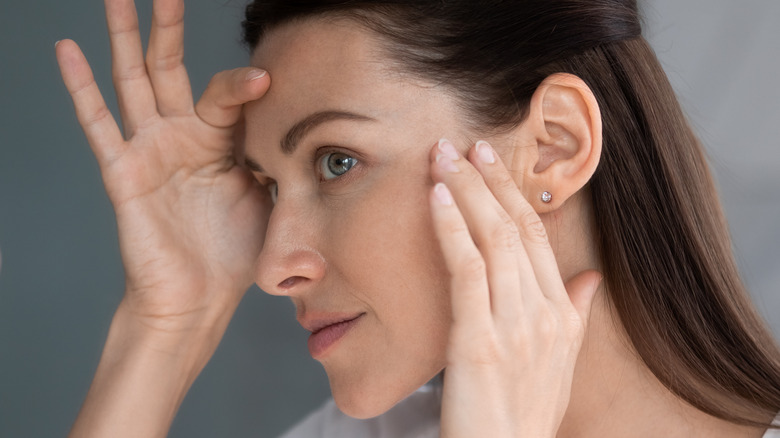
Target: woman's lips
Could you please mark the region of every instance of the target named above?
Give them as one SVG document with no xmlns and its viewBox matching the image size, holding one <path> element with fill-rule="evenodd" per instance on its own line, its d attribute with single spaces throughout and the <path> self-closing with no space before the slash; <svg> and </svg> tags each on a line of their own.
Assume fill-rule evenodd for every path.
<svg viewBox="0 0 780 438">
<path fill-rule="evenodd" d="M 323 357 L 332 346 L 346 334 L 349 330 L 355 326 L 363 314 L 360 314 L 351 319 L 342 320 L 317 329 L 313 331 L 308 340 L 308 346 L 311 356 L 316 359 Z"/>
</svg>

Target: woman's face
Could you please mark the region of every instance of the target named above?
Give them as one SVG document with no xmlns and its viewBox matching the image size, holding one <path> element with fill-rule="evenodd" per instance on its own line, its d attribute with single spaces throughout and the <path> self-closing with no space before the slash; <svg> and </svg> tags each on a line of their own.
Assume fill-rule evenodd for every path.
<svg viewBox="0 0 780 438">
<path fill-rule="evenodd" d="M 257 269 L 256 282 L 268 293 L 290 296 L 296 307 L 298 319 L 306 328 L 360 315 L 336 342 L 327 342 L 338 330 L 329 329 L 329 334 L 310 342 L 310 347 L 327 372 L 334 398 L 343 412 L 363 419 L 381 414 L 437 374 L 444 366 L 450 315 L 447 276 L 432 227 L 427 197 L 432 184 L 429 172 L 429 150 L 443 136 L 454 140 L 466 135 L 453 97 L 440 87 L 423 84 L 391 69 L 372 34 L 347 21 L 308 21 L 282 26 L 270 33 L 253 55 L 253 64 L 269 71 L 273 85 L 266 96 L 246 107 L 246 157 L 264 170 L 256 173 L 261 182 L 278 185 L 278 195 Z"/>
</svg>

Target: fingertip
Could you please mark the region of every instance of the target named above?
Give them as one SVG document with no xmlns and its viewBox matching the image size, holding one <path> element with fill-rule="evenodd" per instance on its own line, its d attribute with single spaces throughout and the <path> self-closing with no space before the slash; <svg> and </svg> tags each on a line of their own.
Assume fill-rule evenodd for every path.
<svg viewBox="0 0 780 438">
<path fill-rule="evenodd" d="M 57 61 L 64 81 L 67 88 L 72 91 L 77 89 L 90 81 L 92 77 L 92 73 L 85 56 L 81 51 L 79 47 L 73 40 L 67 39 L 59 40 L 55 47 Z"/>
<path fill-rule="evenodd" d="M 490 144 L 487 141 L 479 140 L 472 149 L 473 154 L 476 155 L 477 160 L 483 164 L 487 164 L 488 165 L 496 163 L 496 154 L 494 150 Z"/>
<path fill-rule="evenodd" d="M 55 47 L 55 51 L 60 52 L 72 51 L 74 47 L 78 49 L 78 45 L 73 40 L 69 39 L 61 39 L 56 41 L 54 47 Z"/>
<path fill-rule="evenodd" d="M 213 76 L 211 81 L 196 105 L 196 113 L 207 123 L 216 127 L 227 127 L 235 125 L 240 118 L 243 105 L 261 98 L 266 92 L 270 85 L 270 78 L 268 72 L 256 67 L 242 67 L 233 69 L 222 71 Z"/>
<path fill-rule="evenodd" d="M 67 46 L 69 40 L 64 40 L 60 39 L 62 40 L 57 40 L 54 45 L 55 53 L 57 59 L 61 61 L 63 56 L 66 52 L 66 50 L 65 46 Z"/>
<path fill-rule="evenodd" d="M 584 320 L 587 320 L 593 300 L 603 280 L 603 274 L 594 270 L 589 270 L 578 274 L 567 282 L 565 286 L 572 304 Z"/>
<path fill-rule="evenodd" d="M 451 193 L 447 187 L 444 183 L 439 182 L 435 184 L 433 191 L 433 196 L 435 201 L 444 206 L 449 206 L 453 205 L 454 201 Z"/>
<path fill-rule="evenodd" d="M 596 294 L 599 289 L 603 279 L 603 275 L 599 272 L 595 272 L 595 273 L 591 289 L 589 291 L 584 298 L 583 308 L 581 312 L 586 316 L 586 323 L 589 319 L 590 313 Z"/>
<path fill-rule="evenodd" d="M 69 39 L 63 39 L 55 42 L 55 53 L 61 65 L 70 67 L 81 64 L 85 58 L 76 42 Z"/>
<path fill-rule="evenodd" d="M 589 301 L 592 300 L 603 281 L 603 273 L 596 271 L 592 271 L 592 276 Z"/>
<path fill-rule="evenodd" d="M 259 68 L 252 67 L 243 73 L 244 85 L 241 86 L 242 92 L 248 94 L 244 97 L 248 101 L 255 100 L 263 96 L 267 91 L 270 86 L 270 78 L 267 71 Z"/>
<path fill-rule="evenodd" d="M 256 68 L 252 68 L 247 72 L 246 76 L 246 80 L 250 82 L 260 79 L 267 75 L 267 71 L 260 69 Z"/>
<path fill-rule="evenodd" d="M 603 274 L 599 272 L 595 272 L 592 285 L 587 297 L 585 299 L 586 305 L 589 310 L 593 302 L 595 296 L 601 285 L 603 281 Z"/>
<path fill-rule="evenodd" d="M 592 270 L 584 273 L 585 278 L 589 279 L 590 283 L 590 288 L 588 289 L 591 295 L 594 295 L 598 289 L 603 279 L 603 274 L 598 271 Z"/>
</svg>

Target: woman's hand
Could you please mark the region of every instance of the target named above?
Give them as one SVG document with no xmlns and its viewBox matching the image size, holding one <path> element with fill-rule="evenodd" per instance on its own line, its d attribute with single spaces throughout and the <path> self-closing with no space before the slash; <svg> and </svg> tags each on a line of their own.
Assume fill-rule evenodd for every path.
<svg viewBox="0 0 780 438">
<path fill-rule="evenodd" d="M 239 302 L 253 280 L 254 265 L 261 248 L 270 211 L 270 196 L 239 163 L 242 152 L 235 147 L 243 103 L 260 98 L 269 87 L 269 79 L 263 71 L 249 67 L 216 74 L 196 106 L 193 101 L 189 79 L 183 64 L 183 0 L 155 0 L 149 49 L 144 60 L 134 0 L 105 0 L 113 59 L 113 74 L 124 130 L 124 136 L 107 108 L 83 54 L 73 41 L 61 41 L 55 48 L 63 78 L 74 102 L 77 116 L 98 161 L 109 198 L 115 208 L 122 257 L 126 274 L 126 293 L 114 317 L 93 383 L 70 436 L 165 437 L 175 414 L 188 389 L 218 345 Z"/>
<path fill-rule="evenodd" d="M 446 438 L 488 436 L 493 437 L 555 437 L 568 405 L 575 363 L 583 340 L 592 298 L 602 276 L 594 271 L 581 272 L 564 286 L 542 222 L 490 146 L 482 141 L 470 150 L 468 160 L 464 159 L 448 141 L 442 141 L 432 152 L 434 180 L 438 182 L 430 197 L 435 228 L 451 278 L 451 295 L 453 320 L 449 342 L 442 403 L 441 436 Z"/>
<path fill-rule="evenodd" d="M 268 76 L 258 69 L 244 68 L 220 73 L 214 77 L 198 104 L 194 104 L 188 76 L 183 63 L 183 0 L 156 0 L 148 52 L 144 58 L 134 2 L 130 0 L 105 0 L 113 59 L 113 74 L 124 130 L 124 137 L 106 106 L 87 62 L 76 44 L 69 40 L 58 42 L 56 52 L 64 81 L 73 99 L 79 121 L 97 158 L 108 195 L 116 211 L 121 252 L 126 273 L 126 292 L 122 307 L 151 329 L 166 332 L 185 332 L 226 325 L 246 289 L 252 284 L 254 263 L 262 245 L 270 206 L 266 191 L 257 184 L 250 173 L 238 164 L 234 154 L 234 131 L 239 122 L 243 103 L 262 97 L 270 83 Z"/>
</svg>

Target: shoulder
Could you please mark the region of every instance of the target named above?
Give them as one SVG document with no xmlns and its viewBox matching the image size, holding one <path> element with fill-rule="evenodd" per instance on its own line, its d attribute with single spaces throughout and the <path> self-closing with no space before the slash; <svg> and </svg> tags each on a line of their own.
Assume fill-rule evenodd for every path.
<svg viewBox="0 0 780 438">
<path fill-rule="evenodd" d="M 363 420 L 355 419 L 340 412 L 332 398 L 279 438 L 407 438 L 435 438 L 439 437 L 440 391 L 427 384 L 399 403 L 387 412 L 377 417 Z"/>
</svg>

